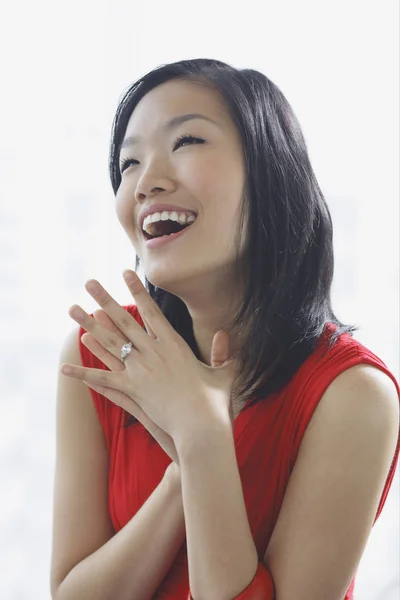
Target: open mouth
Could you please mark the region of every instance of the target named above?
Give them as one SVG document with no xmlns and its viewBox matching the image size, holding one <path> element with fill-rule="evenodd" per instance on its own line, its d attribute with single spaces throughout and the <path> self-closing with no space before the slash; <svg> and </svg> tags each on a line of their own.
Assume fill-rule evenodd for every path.
<svg viewBox="0 0 400 600">
<path fill-rule="evenodd" d="M 160 237 L 168 236 L 172 234 L 177 233 L 188 227 L 190 227 L 191 223 L 182 224 L 171 220 L 164 221 L 160 221 L 151 224 L 147 231 L 143 230 L 144 239 L 148 240 Z"/>
<path fill-rule="evenodd" d="M 146 217 L 143 222 L 142 229 L 143 235 L 146 241 L 157 238 L 166 237 L 181 232 L 192 224 L 196 220 L 196 216 L 197 215 L 174 211 L 165 211 L 155 213 Z"/>
</svg>

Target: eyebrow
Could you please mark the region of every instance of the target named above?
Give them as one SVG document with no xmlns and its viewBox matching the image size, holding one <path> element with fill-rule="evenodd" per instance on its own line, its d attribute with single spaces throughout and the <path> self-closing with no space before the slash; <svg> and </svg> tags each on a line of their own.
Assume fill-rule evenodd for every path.
<svg viewBox="0 0 400 600">
<path fill-rule="evenodd" d="M 212 123 L 217 126 L 217 123 L 209 117 L 206 116 L 199 113 L 189 113 L 191 114 L 186 114 L 175 117 L 168 121 L 164 124 L 162 129 L 166 132 L 170 131 L 180 125 L 190 120 L 197 119 L 201 119 Z M 141 138 L 138 136 L 127 136 L 123 141 L 120 148 L 121 149 L 129 147 L 139 142 Z"/>
</svg>

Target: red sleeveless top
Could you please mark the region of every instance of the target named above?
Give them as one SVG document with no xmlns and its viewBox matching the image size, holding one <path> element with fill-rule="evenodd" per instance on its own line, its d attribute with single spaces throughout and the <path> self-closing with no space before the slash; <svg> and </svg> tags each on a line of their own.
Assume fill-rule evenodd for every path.
<svg viewBox="0 0 400 600">
<path fill-rule="evenodd" d="M 322 357 L 324 333 L 316 350 L 307 359 L 284 389 L 239 414 L 234 423 L 234 436 L 238 465 L 249 522 L 260 561 L 262 561 L 275 525 L 303 435 L 325 390 L 340 373 L 357 364 L 368 363 L 385 372 L 394 382 L 400 395 L 400 388 L 394 376 L 377 356 L 348 334 L 342 334 L 334 346 Z M 110 516 L 116 533 L 123 528 L 136 513 L 159 484 L 171 459 L 139 422 L 128 428 L 121 427 L 126 421 L 127 413 L 107 399 L 89 388 L 104 432 L 110 458 L 108 503 Z M 186 600 L 189 588 L 186 542 L 184 543 L 170 569 L 153 597 L 157 600 Z M 79 341 L 82 366 L 107 369 L 105 365 L 84 346 L 80 339 L 85 331 L 81 327 Z M 399 452 L 400 439 L 388 474 L 375 519 L 380 515 L 393 479 Z M 123 306 L 143 327 L 143 323 L 135 305 Z M 344 600 L 353 600 L 354 578 Z M 335 329 L 335 325 L 328 324 L 325 331 L 329 333 Z"/>
</svg>

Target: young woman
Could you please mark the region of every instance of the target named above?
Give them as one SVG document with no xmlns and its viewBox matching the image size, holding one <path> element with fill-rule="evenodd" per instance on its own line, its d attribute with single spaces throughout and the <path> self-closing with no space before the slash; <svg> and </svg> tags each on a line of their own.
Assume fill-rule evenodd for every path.
<svg viewBox="0 0 400 600">
<path fill-rule="evenodd" d="M 145 600 L 149 599 L 200 600 L 338 600 L 353 598 L 355 573 L 373 525 L 382 510 L 394 475 L 399 449 L 399 384 L 383 362 L 351 336 L 357 327 L 343 325 L 332 311 L 330 294 L 333 271 L 332 224 L 328 208 L 313 171 L 299 124 L 283 93 L 265 76 L 251 69 L 238 70 L 219 61 L 198 59 L 161 66 L 130 86 L 119 103 L 112 129 L 110 172 L 119 222 L 131 241 L 145 275 L 145 288 L 134 271 L 126 271 L 125 281 L 132 294 L 132 305 L 121 307 L 97 281 L 91 279 L 85 287 L 101 308 L 90 316 L 76 304 L 69 313 L 79 326 L 70 334 L 61 352 L 57 407 L 57 454 L 51 582 L 52 598 L 58 600 Z"/>
</svg>

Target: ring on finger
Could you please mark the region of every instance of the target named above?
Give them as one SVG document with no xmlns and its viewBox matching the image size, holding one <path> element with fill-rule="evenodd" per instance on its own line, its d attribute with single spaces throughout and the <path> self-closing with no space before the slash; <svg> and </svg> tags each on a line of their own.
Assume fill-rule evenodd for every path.
<svg viewBox="0 0 400 600">
<path fill-rule="evenodd" d="M 122 363 L 123 362 L 124 362 L 126 358 L 130 353 L 132 350 L 133 344 L 131 342 L 124 344 L 121 348 L 120 355 Z"/>
</svg>

